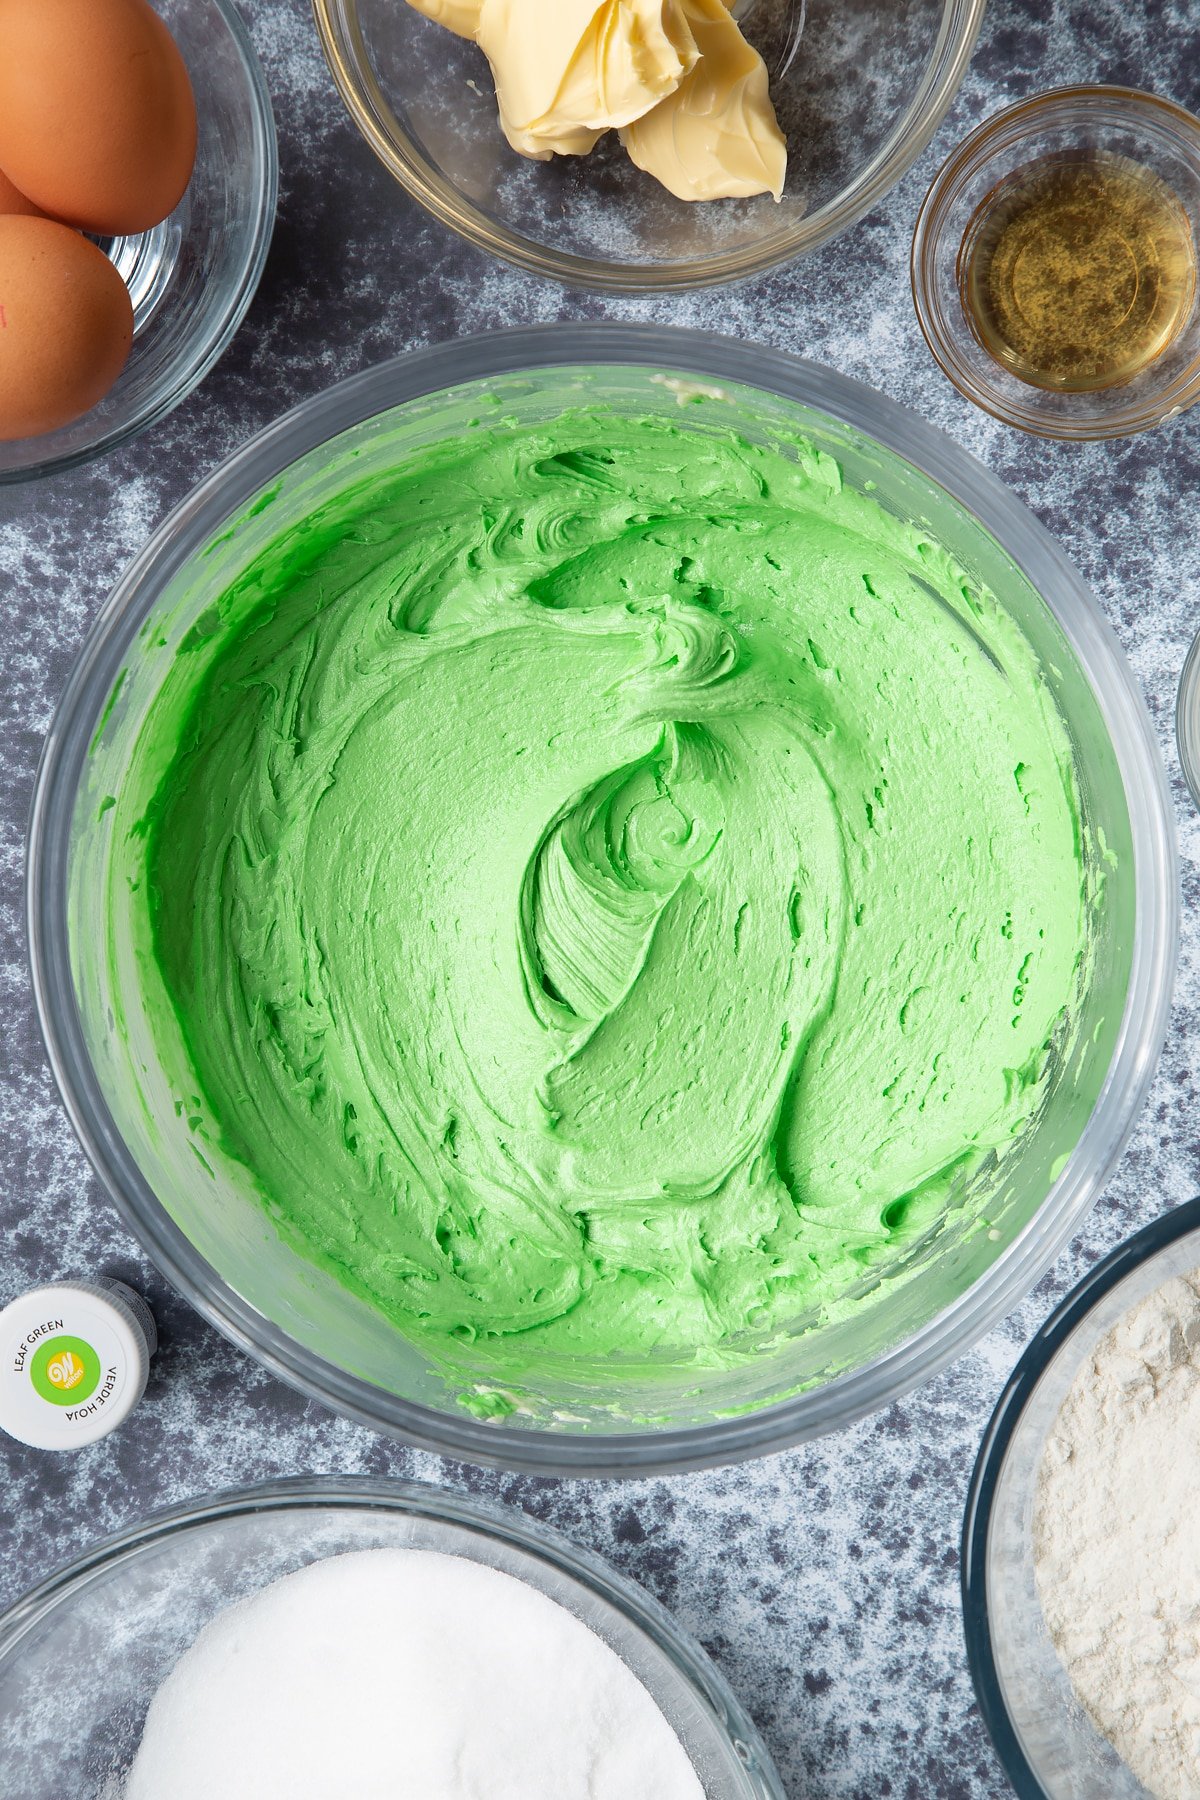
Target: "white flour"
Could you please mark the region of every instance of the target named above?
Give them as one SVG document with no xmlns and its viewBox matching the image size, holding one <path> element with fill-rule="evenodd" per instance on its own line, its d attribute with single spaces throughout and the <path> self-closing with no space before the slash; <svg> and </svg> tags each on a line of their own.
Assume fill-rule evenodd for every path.
<svg viewBox="0 0 1200 1800">
<path fill-rule="evenodd" d="M 645 1688 L 611 1649 L 570 1613 L 525 1583 L 464 1558 L 404 1549 L 352 1553 L 312 1564 L 218 1615 L 176 1665 L 153 1700 L 125 1794 L 127 1800 L 474 1800 L 625 1800 L 644 1794 L 659 1800 L 704 1800 L 690 1760 Z"/>
<path fill-rule="evenodd" d="M 1077 1375 L 1044 1451 L 1034 1510 L 1034 1554 L 1038 1589 L 1052 1638 L 1084 1707 L 1139 1780 L 1159 1800 L 1197 1800 L 1200 1795 L 1200 1275 L 1171 1280 L 1122 1318 Z"/>
</svg>

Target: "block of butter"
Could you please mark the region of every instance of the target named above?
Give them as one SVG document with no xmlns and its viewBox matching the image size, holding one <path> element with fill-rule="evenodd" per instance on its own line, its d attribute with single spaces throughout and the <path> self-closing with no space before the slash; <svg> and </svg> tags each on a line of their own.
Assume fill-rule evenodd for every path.
<svg viewBox="0 0 1200 1800">
<path fill-rule="evenodd" d="M 418 11 L 479 44 L 491 63 L 502 127 L 514 150 L 541 161 L 555 154 L 587 154 L 606 131 L 617 128 L 632 159 L 682 200 L 704 200 L 768 192 L 780 198 L 788 153 L 770 100 L 766 67 L 727 10 L 731 0 L 408 0 Z"/>
<path fill-rule="evenodd" d="M 502 124 L 511 146 L 526 156 L 587 153 L 605 130 L 630 124 L 675 91 L 697 63 L 699 52 L 684 17 L 681 0 L 620 0 L 619 4 L 596 5 L 596 0 L 482 0 L 476 38 L 492 66 Z"/>
<path fill-rule="evenodd" d="M 699 54 L 693 66 L 670 95 L 621 130 L 622 142 L 633 160 L 681 199 L 691 201 L 769 193 L 779 200 L 786 175 L 787 148 L 769 96 L 767 71 L 761 55 L 749 45 L 722 0 L 682 0 L 689 29 Z"/>
</svg>

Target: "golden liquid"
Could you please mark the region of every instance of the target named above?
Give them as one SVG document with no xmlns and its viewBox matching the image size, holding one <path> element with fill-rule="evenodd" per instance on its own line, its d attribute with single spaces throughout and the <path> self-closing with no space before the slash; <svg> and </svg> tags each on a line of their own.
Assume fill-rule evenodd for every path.
<svg viewBox="0 0 1200 1800">
<path fill-rule="evenodd" d="M 1068 391 L 1093 391 L 1126 383 L 1166 350 L 1190 316 L 1196 286 L 1196 254 L 1189 219 L 1175 192 L 1157 174 L 1126 158 L 1107 153 L 1086 153 L 1067 157 L 1048 157 L 1008 175 L 982 202 L 966 232 L 960 257 L 960 286 L 966 313 L 981 344 L 995 359 L 1031 385 Z"/>
</svg>

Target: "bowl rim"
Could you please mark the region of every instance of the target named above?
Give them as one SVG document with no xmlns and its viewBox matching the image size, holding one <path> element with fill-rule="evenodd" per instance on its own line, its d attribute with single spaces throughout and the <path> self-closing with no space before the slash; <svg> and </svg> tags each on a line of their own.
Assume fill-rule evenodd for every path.
<svg viewBox="0 0 1200 1800">
<path fill-rule="evenodd" d="M 1010 1444 L 1026 1408 L 1053 1358 L 1078 1326 L 1117 1285 L 1168 1246 L 1200 1228 L 1200 1196 L 1181 1203 L 1131 1234 L 1095 1265 L 1057 1305 L 1028 1343 L 1007 1381 L 983 1435 L 969 1485 L 961 1537 L 961 1598 L 968 1665 L 983 1721 L 1004 1770 L 1020 1800 L 1051 1800 L 1024 1754 L 1005 1701 L 993 1650 L 987 1592 L 987 1550 L 995 1497 Z"/>
<path fill-rule="evenodd" d="M 254 206 L 247 233 L 247 250 L 236 286 L 232 289 L 222 312 L 214 318 L 208 337 L 189 342 L 189 355 L 176 364 L 171 381 L 161 386 L 149 403 L 87 445 L 17 467 L 0 469 L 0 487 L 46 478 L 87 463 L 111 452 L 168 416 L 202 383 L 227 349 L 242 322 L 259 285 L 271 243 L 278 202 L 279 174 L 278 142 L 272 103 L 263 68 L 248 30 L 232 0 L 204 0 L 221 18 L 239 53 L 246 79 L 256 138 L 261 147 L 262 179 L 254 196 Z"/>
<path fill-rule="evenodd" d="M 1194 806 L 1200 809 L 1200 716 L 1200 645 L 1200 633 L 1196 634 L 1188 648 L 1179 678 L 1174 713 L 1175 737 L 1180 764 L 1187 789 Z"/>
<path fill-rule="evenodd" d="M 33 995 L 49 1061 L 67 1115 L 118 1214 L 161 1271 L 210 1324 L 283 1381 L 358 1422 L 432 1452 L 507 1470 L 554 1475 L 608 1477 L 684 1472 L 770 1453 L 859 1419 L 943 1369 L 1030 1291 L 1088 1212 L 1133 1128 L 1157 1064 L 1171 1000 L 1179 910 L 1175 831 L 1164 765 L 1131 670 L 1099 605 L 1048 531 L 984 466 L 908 409 L 845 375 L 753 343 L 678 328 L 593 321 L 580 324 L 528 326 L 432 346 L 350 376 L 281 416 L 213 470 L 163 521 L 111 591 L 77 656 L 47 734 L 35 780 L 27 845 L 27 920 Z M 899 456 L 983 525 L 1030 582 L 1058 622 L 1090 682 L 1121 768 L 1135 853 L 1136 928 L 1125 1008 L 1108 1073 L 1077 1146 L 1041 1206 L 979 1279 L 918 1331 L 872 1361 L 792 1398 L 696 1426 L 592 1436 L 537 1430 L 403 1401 L 317 1357 L 245 1302 L 195 1250 L 146 1183 L 105 1106 L 84 1044 L 71 978 L 65 903 L 70 828 L 79 767 L 139 620 L 165 583 L 280 470 L 350 426 L 410 400 L 473 380 L 558 366 L 663 368 L 742 384 L 817 411 Z"/>
<path fill-rule="evenodd" d="M 639 265 L 547 249 L 532 238 L 486 216 L 429 163 L 406 135 L 399 141 L 385 128 L 384 113 L 391 113 L 367 60 L 355 0 L 310 0 L 320 41 L 332 79 L 354 124 L 385 168 L 429 214 L 469 243 L 526 272 L 583 290 L 630 293 L 681 292 L 746 280 L 806 253 L 849 229 L 889 193 L 928 146 L 964 78 L 980 32 L 988 0 L 942 0 L 942 16 L 935 45 L 909 107 L 851 186 L 840 197 L 802 218 L 794 230 L 778 232 L 755 245 L 687 261 Z"/>
<path fill-rule="evenodd" d="M 109 1566 L 133 1560 L 159 1543 L 220 1520 L 247 1515 L 311 1511 L 388 1512 L 443 1522 L 503 1543 L 563 1573 L 619 1612 L 665 1656 L 699 1710 L 714 1722 L 761 1800 L 786 1800 L 782 1784 L 759 1732 L 722 1673 L 701 1645 L 656 1598 L 598 1554 L 523 1509 L 425 1481 L 372 1476 L 307 1475 L 271 1479 L 212 1492 L 155 1511 L 102 1538 L 35 1584 L 0 1614 L 0 1663 L 15 1652 L 26 1634 Z"/>
<path fill-rule="evenodd" d="M 1053 121 L 1055 113 L 1101 100 L 1155 125 L 1169 126 L 1189 137 L 1200 161 L 1200 117 L 1161 95 L 1122 84 L 1080 83 L 1060 86 L 1017 100 L 985 118 L 969 132 L 940 166 L 921 203 L 914 226 L 909 263 L 912 297 L 920 331 L 933 358 L 953 387 L 975 406 L 1008 427 L 1055 441 L 1091 442 L 1132 436 L 1166 423 L 1188 410 L 1200 397 L 1200 351 L 1168 390 L 1105 415 L 1077 417 L 1040 411 L 1046 391 L 1029 386 L 1029 402 L 1020 406 L 973 372 L 959 352 L 936 299 L 933 266 L 944 238 L 946 209 L 960 182 L 985 167 L 995 148 L 1004 148 Z M 1192 309 L 1200 307 L 1200 289 Z"/>
</svg>

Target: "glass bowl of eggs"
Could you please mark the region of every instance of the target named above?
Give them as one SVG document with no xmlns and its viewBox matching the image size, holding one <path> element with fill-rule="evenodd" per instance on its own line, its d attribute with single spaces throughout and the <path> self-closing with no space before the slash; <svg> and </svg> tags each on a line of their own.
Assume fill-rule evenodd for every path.
<svg viewBox="0 0 1200 1800">
<path fill-rule="evenodd" d="M 504 0 L 312 0 L 325 54 L 348 111 L 376 154 L 405 189 L 434 216 L 470 242 L 526 270 L 579 288 L 626 292 L 684 290 L 744 279 L 807 252 L 849 228 L 888 193 L 929 143 L 965 72 L 983 17 L 985 0 L 908 0 L 883 20 L 876 0 L 643 0 L 636 5 L 562 8 L 554 44 L 542 33 L 531 46 L 528 8 Z M 654 55 L 642 58 L 621 31 L 654 41 Z M 597 91 L 580 93 L 585 66 Z"/>
<path fill-rule="evenodd" d="M 15 10 L 21 39 L 0 81 L 20 82 L 19 107 L 0 93 L 0 237 L 5 282 L 0 301 L 0 483 L 41 477 L 101 454 L 165 416 L 202 380 L 228 345 L 255 292 L 266 257 L 276 208 L 278 169 L 274 122 L 264 77 L 245 27 L 228 0 L 159 0 L 155 13 L 140 0 L 104 0 L 114 19 L 75 19 L 71 0 L 50 9 Z M 126 66 L 155 69 L 121 102 L 129 106 L 113 139 L 119 199 L 74 191 L 80 162 L 91 180 L 103 158 L 88 154 L 72 167 L 71 146 L 40 95 L 40 85 L 63 81 L 57 103 L 76 119 L 88 98 L 118 97 L 122 72 L 105 75 L 101 65 L 128 38 L 145 44 L 127 44 Z M 76 134 L 85 151 L 94 125 Z M 54 34 L 75 39 L 67 55 Z"/>
</svg>

